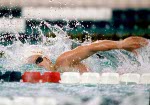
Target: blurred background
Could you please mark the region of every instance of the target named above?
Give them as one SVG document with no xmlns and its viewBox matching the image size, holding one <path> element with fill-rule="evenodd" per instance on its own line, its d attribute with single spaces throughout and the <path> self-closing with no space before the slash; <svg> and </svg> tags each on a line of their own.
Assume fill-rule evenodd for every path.
<svg viewBox="0 0 150 105">
<path fill-rule="evenodd" d="M 37 41 L 40 33 L 38 29 L 40 28 L 43 34 L 47 37 L 55 37 L 55 35 L 44 22 L 48 23 L 53 26 L 58 26 L 69 35 L 72 39 L 78 39 L 82 42 L 86 40 L 90 37 L 92 40 L 105 39 L 110 39 L 117 40 L 126 38 L 126 37 L 135 35 L 138 36 L 142 36 L 146 38 L 150 38 L 150 0 L 107 0 L 109 1 L 101 0 L 42 0 L 42 2 L 37 0 L 0 0 L 0 44 L 7 45 L 12 44 L 14 39 L 16 41 L 16 34 L 23 43 L 28 39 L 31 39 L 32 43 L 33 42 Z"/>
</svg>

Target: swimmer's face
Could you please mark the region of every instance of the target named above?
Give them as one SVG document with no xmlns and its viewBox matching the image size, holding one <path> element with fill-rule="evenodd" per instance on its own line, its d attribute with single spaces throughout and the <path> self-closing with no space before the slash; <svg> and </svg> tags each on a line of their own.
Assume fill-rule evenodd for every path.
<svg viewBox="0 0 150 105">
<path fill-rule="evenodd" d="M 33 63 L 41 67 L 45 67 L 44 68 L 49 70 L 49 68 L 52 63 L 49 58 L 40 56 L 39 55 L 36 55 L 32 56 L 27 60 L 31 63 Z"/>
</svg>

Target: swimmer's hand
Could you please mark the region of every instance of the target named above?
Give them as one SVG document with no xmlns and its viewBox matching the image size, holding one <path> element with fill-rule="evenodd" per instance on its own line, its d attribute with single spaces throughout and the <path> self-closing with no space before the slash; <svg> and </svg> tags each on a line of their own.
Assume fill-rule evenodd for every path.
<svg viewBox="0 0 150 105">
<path fill-rule="evenodd" d="M 132 37 L 129 37 L 121 41 L 120 40 L 120 45 L 119 46 L 123 49 L 127 50 L 128 51 L 135 52 L 133 51 L 137 49 L 145 46 L 148 45 L 148 40 L 144 38 L 140 37 L 134 37 L 136 36 Z"/>
</svg>

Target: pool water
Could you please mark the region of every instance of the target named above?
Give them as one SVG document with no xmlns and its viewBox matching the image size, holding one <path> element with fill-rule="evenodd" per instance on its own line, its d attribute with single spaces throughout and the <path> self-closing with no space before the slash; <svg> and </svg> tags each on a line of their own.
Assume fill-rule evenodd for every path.
<svg viewBox="0 0 150 105">
<path fill-rule="evenodd" d="M 35 84 L 27 83 L 20 83 L 18 82 L 10 83 L 4 82 L 6 83 L 0 83 L 0 96 L 11 98 L 20 97 L 29 97 L 36 98 L 41 97 L 52 98 L 56 99 L 59 105 L 84 105 L 82 104 L 89 105 L 127 105 L 125 104 L 134 105 L 144 105 L 149 105 L 149 86 L 147 85 L 88 85 L 74 84 L 66 85 L 68 84 L 50 83 L 39 83 Z M 95 103 L 93 104 L 86 104 L 88 103 Z"/>
</svg>

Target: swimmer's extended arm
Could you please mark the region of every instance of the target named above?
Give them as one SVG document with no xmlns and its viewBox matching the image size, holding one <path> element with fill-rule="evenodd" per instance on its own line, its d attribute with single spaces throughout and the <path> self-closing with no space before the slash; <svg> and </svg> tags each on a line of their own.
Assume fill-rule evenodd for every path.
<svg viewBox="0 0 150 105">
<path fill-rule="evenodd" d="M 85 59 L 90 56 L 99 51 L 106 51 L 116 49 L 124 49 L 130 51 L 132 51 L 143 46 L 147 45 L 147 40 L 141 37 L 130 37 L 128 38 L 127 38 L 121 41 L 117 41 L 105 40 L 100 40 L 92 43 L 88 45 L 82 46 L 80 46 L 70 51 L 66 52 L 59 56 L 56 62 L 59 65 L 65 66 L 74 64 L 78 63 L 82 60 Z"/>
</svg>

